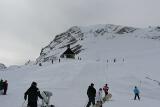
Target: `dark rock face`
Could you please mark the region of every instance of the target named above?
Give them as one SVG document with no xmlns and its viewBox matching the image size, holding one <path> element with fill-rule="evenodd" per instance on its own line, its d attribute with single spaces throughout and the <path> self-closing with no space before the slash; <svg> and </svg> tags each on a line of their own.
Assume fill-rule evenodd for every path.
<svg viewBox="0 0 160 107">
<path fill-rule="evenodd" d="M 76 53 L 74 54 L 77 54 L 82 50 L 84 49 L 80 49 L 83 47 L 79 44 L 76 43 L 80 40 L 83 40 L 83 36 L 84 36 L 80 28 L 76 26 L 75 26 L 71 28 L 65 32 L 60 34 L 56 36 L 55 37 L 53 41 L 51 41 L 51 43 L 42 49 L 40 53 L 40 57 L 37 59 L 37 63 L 40 62 L 44 62 L 52 60 L 56 60 L 59 59 L 60 55 L 62 52 L 59 50 L 63 50 L 66 49 L 69 44 L 72 47 L 70 48 L 74 50 L 72 51 Z M 50 54 L 52 50 L 53 54 Z M 58 49 L 59 51 L 57 51 Z"/>
<path fill-rule="evenodd" d="M 2 69 L 6 69 L 7 68 L 4 64 L 0 63 L 0 71 Z"/>
<path fill-rule="evenodd" d="M 124 27 L 118 31 L 117 34 L 121 34 L 130 33 L 134 32 L 136 29 L 137 28 L 128 27 Z"/>
</svg>

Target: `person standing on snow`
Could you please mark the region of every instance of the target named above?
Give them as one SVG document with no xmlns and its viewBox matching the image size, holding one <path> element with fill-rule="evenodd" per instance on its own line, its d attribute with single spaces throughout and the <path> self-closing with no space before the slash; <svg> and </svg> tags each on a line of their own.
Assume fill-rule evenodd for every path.
<svg viewBox="0 0 160 107">
<path fill-rule="evenodd" d="M 0 90 L 4 89 L 3 88 L 3 80 L 1 78 L 0 83 Z"/>
<path fill-rule="evenodd" d="M 102 107 L 102 103 L 103 99 L 102 94 L 102 88 L 100 88 L 97 94 L 96 98 L 97 102 L 100 106 L 101 107 Z"/>
<path fill-rule="evenodd" d="M 137 87 L 136 85 L 134 89 L 134 93 L 135 95 L 134 100 L 136 100 L 137 96 L 139 101 L 140 99 L 139 94 L 140 92 L 138 88 Z"/>
<path fill-rule="evenodd" d="M 24 97 L 25 101 L 26 100 L 28 95 L 28 106 L 26 107 L 37 107 L 37 103 L 38 97 L 42 99 L 43 99 L 43 98 L 40 93 L 39 89 L 37 87 L 37 83 L 36 82 L 32 82 L 31 87 L 25 92 Z"/>
<path fill-rule="evenodd" d="M 113 60 L 115 64 L 116 61 L 116 58 Z"/>
<path fill-rule="evenodd" d="M 3 94 L 3 80 L 1 78 L 0 83 L 0 95 Z"/>
<path fill-rule="evenodd" d="M 106 97 L 108 95 L 108 91 L 109 89 L 108 84 L 104 84 L 106 85 L 103 87 L 103 89 Z"/>
<path fill-rule="evenodd" d="M 8 87 L 8 83 L 6 79 L 3 83 L 3 87 L 4 91 L 3 95 L 6 95 Z"/>
<path fill-rule="evenodd" d="M 96 89 L 94 88 L 94 84 L 92 82 L 91 84 L 88 88 L 87 93 L 87 95 L 89 99 L 88 103 L 86 107 L 89 107 L 91 104 L 91 102 L 94 106 L 95 104 L 95 99 L 96 93 Z"/>
<path fill-rule="evenodd" d="M 53 58 L 51 61 L 53 65 Z"/>
</svg>

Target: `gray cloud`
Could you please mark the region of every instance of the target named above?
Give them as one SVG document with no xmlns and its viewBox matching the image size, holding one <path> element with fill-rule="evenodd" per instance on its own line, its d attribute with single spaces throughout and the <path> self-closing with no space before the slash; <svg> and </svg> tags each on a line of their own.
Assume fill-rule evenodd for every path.
<svg viewBox="0 0 160 107">
<path fill-rule="evenodd" d="M 155 26 L 160 24 L 160 15 L 158 11 L 160 8 L 159 6 L 160 2 L 159 0 L 1 0 L 0 3 L 0 50 L 1 52 L 0 57 L 0 61 L 6 63 L 7 65 L 14 64 L 20 64 L 24 63 L 27 59 L 34 59 L 39 56 L 40 49 L 46 45 L 52 40 L 53 40 L 55 35 L 60 33 L 66 30 L 70 27 L 76 25 L 84 26 L 88 25 L 99 24 L 112 24 L 125 25 L 139 27 L 146 27 L 150 25 Z"/>
</svg>

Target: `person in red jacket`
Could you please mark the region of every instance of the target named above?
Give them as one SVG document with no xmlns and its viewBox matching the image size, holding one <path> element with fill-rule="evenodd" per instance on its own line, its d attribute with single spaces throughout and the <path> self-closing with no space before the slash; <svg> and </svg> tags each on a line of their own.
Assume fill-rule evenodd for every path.
<svg viewBox="0 0 160 107">
<path fill-rule="evenodd" d="M 3 94 L 6 95 L 8 87 L 8 83 L 6 79 L 3 84 L 4 92 Z"/>
<path fill-rule="evenodd" d="M 105 84 L 105 86 L 103 88 L 105 95 L 105 96 L 108 95 L 108 91 L 109 89 L 108 84 Z"/>
</svg>

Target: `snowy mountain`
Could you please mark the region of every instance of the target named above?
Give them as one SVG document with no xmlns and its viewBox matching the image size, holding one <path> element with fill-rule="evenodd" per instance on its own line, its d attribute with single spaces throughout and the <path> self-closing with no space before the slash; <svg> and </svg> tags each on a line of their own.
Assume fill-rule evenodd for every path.
<svg viewBox="0 0 160 107">
<path fill-rule="evenodd" d="M 85 56 L 85 58 L 89 58 L 90 54 L 95 54 L 97 53 L 97 49 L 96 48 L 94 52 L 91 48 L 98 47 L 98 53 L 99 51 L 101 55 L 98 56 L 100 57 L 104 57 L 106 53 L 102 55 L 102 52 L 105 50 L 110 51 L 111 46 L 108 46 L 108 42 L 114 39 L 115 40 L 118 38 L 126 40 L 128 38 L 133 38 L 133 42 L 136 43 L 136 38 L 144 39 L 148 39 L 159 40 L 160 38 L 160 27 L 151 27 L 143 29 L 141 28 L 136 28 L 124 26 L 114 25 L 108 24 L 106 25 L 96 25 L 85 27 L 80 27 L 76 26 L 72 27 L 68 30 L 67 31 L 56 36 L 55 36 L 54 40 L 49 43 L 49 45 L 48 45 L 42 49 L 40 55 L 37 59 L 37 63 L 40 62 L 46 62 L 51 60 L 52 59 L 56 60 L 60 58 L 61 54 L 65 51 L 68 44 L 72 45 L 71 46 L 71 48 L 76 54 L 76 56 L 84 57 L 82 54 L 86 54 Z M 93 46 L 96 44 L 98 46 Z M 92 58 L 95 57 L 94 55 Z M 88 53 L 91 52 L 92 51 L 92 53 Z"/>
<path fill-rule="evenodd" d="M 107 82 L 109 86 L 109 93 L 112 93 L 112 100 L 103 104 L 103 107 L 159 107 L 160 103 L 160 59 L 160 43 L 159 39 L 160 31 L 159 27 L 151 27 L 143 29 L 137 28 L 117 26 L 115 25 L 95 25 L 97 26 L 83 27 L 73 27 L 67 31 L 55 37 L 55 38 L 49 45 L 42 49 L 41 54 L 37 61 L 42 61 L 46 62 L 40 66 L 33 64 L 25 63 L 28 64 L 18 67 L 10 67 L 10 69 L 6 69 L 5 72 L 0 72 L 0 75 L 3 80 L 8 80 L 9 86 L 7 93 L 7 95 L 0 95 L 0 101 L 2 107 L 26 107 L 27 101 L 24 101 L 24 93 L 31 85 L 32 81 L 36 81 L 38 83 L 38 87 L 41 91 L 45 90 L 50 91 L 54 94 L 51 98 L 50 103 L 55 105 L 57 107 L 85 107 L 88 101 L 87 93 L 87 89 L 90 84 L 94 82 L 96 90 L 103 87 Z M 67 44 L 71 44 L 71 48 L 76 52 L 78 56 L 82 58 L 82 60 L 62 59 L 59 63 L 56 59 L 53 64 L 49 62 L 50 58 L 59 58 L 60 54 L 64 52 Z M 133 101 L 134 95 L 133 90 L 135 86 L 139 87 L 141 100 Z M 39 99 L 37 104 L 41 104 L 41 100 Z M 79 48 L 75 48 L 78 44 Z"/>
<path fill-rule="evenodd" d="M 4 65 L 4 64 L 0 63 L 0 70 L 8 68 Z"/>
</svg>

